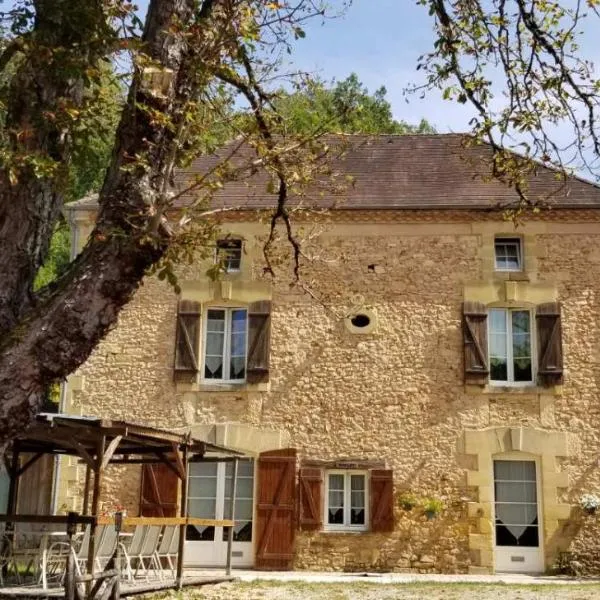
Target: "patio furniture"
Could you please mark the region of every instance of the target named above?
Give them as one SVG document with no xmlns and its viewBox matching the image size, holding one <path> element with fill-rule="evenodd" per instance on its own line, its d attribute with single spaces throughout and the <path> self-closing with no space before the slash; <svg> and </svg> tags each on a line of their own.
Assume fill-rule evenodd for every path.
<svg viewBox="0 0 600 600">
<path fill-rule="evenodd" d="M 142 544 L 141 545 L 139 553 L 131 557 L 136 559 L 137 565 L 134 575 L 135 578 L 140 570 L 141 570 L 147 581 L 151 569 L 160 569 L 160 565 L 156 562 L 156 552 L 159 542 L 159 538 L 162 527 L 160 526 L 151 525 L 146 527 L 147 530 Z"/>
<path fill-rule="evenodd" d="M 167 563 L 171 574 L 174 578 L 175 570 L 174 564 L 172 561 L 174 551 L 176 558 L 179 538 L 179 527 L 175 525 L 169 525 L 164 528 L 162 537 L 155 553 L 155 562 L 160 569 L 159 577 L 163 578 L 163 558 Z"/>
<path fill-rule="evenodd" d="M 134 577 L 133 567 L 134 563 L 137 564 L 137 557 L 141 554 L 147 532 L 148 526 L 141 526 L 137 525 L 132 536 L 128 544 L 120 543 L 125 561 L 126 576 L 129 581 L 133 581 Z"/>
</svg>

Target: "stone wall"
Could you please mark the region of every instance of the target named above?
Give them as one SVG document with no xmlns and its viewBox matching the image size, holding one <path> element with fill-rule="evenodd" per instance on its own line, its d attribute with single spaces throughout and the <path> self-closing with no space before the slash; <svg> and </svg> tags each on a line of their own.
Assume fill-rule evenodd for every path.
<svg viewBox="0 0 600 600">
<path fill-rule="evenodd" d="M 261 428 L 286 432 L 302 459 L 375 459 L 394 470 L 396 497 L 408 489 L 418 497 L 439 497 L 446 506 L 439 518 L 429 522 L 418 507 L 406 512 L 397 501 L 395 531 L 390 534 L 299 533 L 295 567 L 310 569 L 362 570 L 366 569 L 462 572 L 474 567 L 492 568 L 473 541 L 477 535 L 489 546 L 492 531 L 472 509 L 481 499 L 476 485 L 466 477 L 477 469 L 476 457 L 464 449 L 465 430 L 518 426 L 568 433 L 569 456 L 557 456 L 555 471 L 568 473 L 568 485 L 547 491 L 560 496 L 555 502 L 575 505 L 582 492 L 600 492 L 600 404 L 598 400 L 600 367 L 600 223 L 591 221 L 590 213 L 548 213 L 526 223 L 517 233 L 524 236 L 526 271 L 514 294 L 553 295 L 563 304 L 563 331 L 566 374 L 564 385 L 552 389 L 498 390 L 463 385 L 461 303 L 470 290 L 496 301 L 508 276 L 493 273 L 493 234 L 511 232 L 513 225 L 484 214 L 426 212 L 421 216 L 417 213 L 364 213 L 361 221 L 344 222 L 343 215 L 320 227 L 320 234 L 306 244 L 306 253 L 314 259 L 303 267 L 303 286 L 290 285 L 290 272 L 284 268 L 272 287 L 273 301 L 270 384 L 223 391 L 197 384 L 174 384 L 172 375 L 176 298 L 167 285 L 150 278 L 121 316 L 118 324 L 78 373 L 85 380 L 81 391 L 72 393 L 72 410 L 142 422 L 165 428 L 235 421 Z M 600 566 L 597 519 L 583 518 L 575 508 L 569 520 L 559 519 L 548 567 L 566 550 L 582 569 Z M 228 222 L 227 229 L 245 236 L 247 252 L 242 275 L 231 278 L 232 289 L 247 290 L 250 279 L 263 287 L 257 237 L 265 232 L 260 224 Z M 206 263 L 181 269 L 184 294 L 208 294 L 212 288 L 204 276 Z M 377 327 L 367 335 L 352 334 L 344 325 L 344 315 L 365 307 L 376 315 Z M 107 477 L 108 490 L 132 508 L 139 493 L 139 480 Z"/>
</svg>

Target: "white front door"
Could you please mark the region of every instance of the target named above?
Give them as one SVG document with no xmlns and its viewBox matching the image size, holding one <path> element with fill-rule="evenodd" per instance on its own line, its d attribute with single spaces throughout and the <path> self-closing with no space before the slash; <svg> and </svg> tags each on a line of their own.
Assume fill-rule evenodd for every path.
<svg viewBox="0 0 600 600">
<path fill-rule="evenodd" d="M 233 463 L 200 462 L 190 464 L 189 476 L 188 513 L 191 517 L 206 518 L 219 520 L 230 518 L 230 505 L 233 475 Z M 232 551 L 232 566 L 249 567 L 253 565 L 253 522 L 254 461 L 250 459 L 239 461 L 236 493 L 234 537 Z M 224 567 L 226 563 L 228 530 L 221 527 L 188 526 L 186 534 L 185 564 L 189 566 Z"/>
<path fill-rule="evenodd" d="M 495 567 L 497 572 L 544 572 L 544 567 L 540 521 L 540 511 L 538 499 L 538 481 L 536 461 L 501 457 L 494 462 L 495 514 Z"/>
</svg>

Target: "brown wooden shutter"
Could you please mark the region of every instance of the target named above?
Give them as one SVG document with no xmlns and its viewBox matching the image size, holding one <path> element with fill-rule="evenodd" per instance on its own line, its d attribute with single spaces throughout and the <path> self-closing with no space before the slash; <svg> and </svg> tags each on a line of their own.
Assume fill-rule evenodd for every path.
<svg viewBox="0 0 600 600">
<path fill-rule="evenodd" d="M 371 531 L 376 532 L 390 532 L 394 530 L 394 513 L 393 490 L 393 470 L 372 470 L 370 474 L 370 503 L 371 525 Z"/>
<path fill-rule="evenodd" d="M 284 449 L 262 453 L 258 460 L 257 512 L 256 568 L 266 570 L 287 570 L 291 568 L 294 556 L 296 523 L 295 518 L 296 494 L 296 449 Z"/>
<path fill-rule="evenodd" d="M 301 468 L 299 475 L 299 525 L 302 530 L 321 530 L 323 524 L 322 519 L 323 513 L 322 500 L 323 478 L 323 470 L 318 468 Z"/>
<path fill-rule="evenodd" d="M 177 516 L 177 506 L 179 483 L 179 479 L 172 469 L 170 469 L 166 464 L 142 464 L 142 476 L 140 506 L 140 516 L 149 517 L 159 517 L 168 518 Z"/>
<path fill-rule="evenodd" d="M 553 385 L 562 383 L 563 373 L 561 310 L 560 304 L 555 301 L 537 306 L 536 317 L 538 348 L 538 377 L 541 385 Z"/>
<path fill-rule="evenodd" d="M 252 383 L 268 382 L 269 378 L 270 348 L 271 314 L 271 301 L 259 301 L 250 304 L 248 311 L 248 348 L 247 371 L 247 382 Z"/>
<path fill-rule="evenodd" d="M 464 373 L 465 383 L 483 384 L 487 383 L 489 373 L 488 358 L 487 325 L 487 313 L 486 306 L 479 302 L 465 301 L 463 304 L 463 325 L 464 347 Z"/>
<path fill-rule="evenodd" d="M 199 302 L 184 300 L 180 300 L 178 306 L 175 357 L 174 371 L 176 379 L 178 374 L 189 375 L 194 375 L 198 372 L 200 364 L 199 357 L 200 333 L 201 306 Z"/>
</svg>

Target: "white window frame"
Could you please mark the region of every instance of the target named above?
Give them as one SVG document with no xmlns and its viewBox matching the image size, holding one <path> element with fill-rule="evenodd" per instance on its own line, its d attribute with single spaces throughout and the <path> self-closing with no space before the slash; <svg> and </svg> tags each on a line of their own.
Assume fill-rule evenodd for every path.
<svg viewBox="0 0 600 600">
<path fill-rule="evenodd" d="M 535 385 L 537 375 L 536 371 L 537 357 L 535 321 L 533 311 L 527 307 L 500 307 L 488 307 L 487 331 L 488 339 L 488 360 L 490 372 L 489 385 L 496 387 L 530 387 Z M 513 345 L 512 342 L 512 318 L 509 318 L 512 312 L 528 312 L 530 320 L 530 337 L 531 367 L 532 379 L 529 381 L 514 381 Z M 506 314 L 507 348 L 507 380 L 492 380 L 491 375 L 491 325 L 490 310 L 503 310 Z"/>
<path fill-rule="evenodd" d="M 494 240 L 494 267 L 497 272 L 519 272 L 523 271 L 523 248 L 522 239 L 518 237 L 502 236 L 497 236 Z M 511 244 L 515 244 L 517 249 L 517 256 L 518 264 L 516 268 L 506 267 L 498 267 L 498 259 L 496 245 L 497 243 Z"/>
<path fill-rule="evenodd" d="M 231 343 L 232 315 L 233 311 L 242 310 L 246 312 L 246 326 L 245 371 L 247 377 L 248 353 L 248 308 L 244 306 L 209 306 L 205 307 L 203 319 L 202 352 L 201 375 L 202 382 L 208 384 L 218 384 L 237 385 L 246 383 L 246 376 L 242 379 L 233 379 L 229 378 L 230 372 L 231 348 Z M 206 347 L 208 331 L 208 314 L 210 310 L 216 310 L 225 311 L 224 343 L 223 356 L 223 379 L 205 378 Z"/>
<path fill-rule="evenodd" d="M 221 264 L 225 273 L 239 273 L 241 270 L 241 266 L 243 254 L 243 240 L 239 238 L 221 238 L 216 241 L 215 250 L 214 260 L 215 264 Z M 239 268 L 230 268 L 228 265 L 228 259 L 221 260 L 220 256 L 221 248 L 219 248 L 219 244 L 224 242 L 239 242 L 240 246 L 239 251 L 240 251 L 239 264 Z"/>
<path fill-rule="evenodd" d="M 370 518 L 369 509 L 370 498 L 369 493 L 369 472 L 362 470 L 338 469 L 336 470 L 327 470 L 325 473 L 325 492 L 323 525 L 324 531 L 350 531 L 359 532 L 368 530 Z M 329 479 L 330 475 L 344 475 L 344 520 L 343 524 L 330 524 L 328 521 L 329 497 Z M 365 520 L 364 524 L 356 525 L 351 524 L 351 475 L 359 475 L 364 477 L 365 501 Z"/>
</svg>

